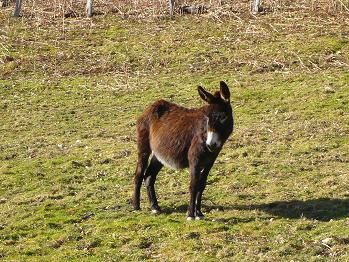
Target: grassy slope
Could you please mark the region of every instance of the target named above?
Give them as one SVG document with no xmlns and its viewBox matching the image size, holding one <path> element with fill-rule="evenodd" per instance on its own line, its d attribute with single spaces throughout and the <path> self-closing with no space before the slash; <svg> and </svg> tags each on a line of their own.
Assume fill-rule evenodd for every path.
<svg viewBox="0 0 349 262">
<path fill-rule="evenodd" d="M 308 261 L 349 260 L 349 202 L 348 178 L 349 90 L 347 21 L 328 17 L 304 16 L 301 25 L 296 14 L 278 18 L 272 14 L 255 19 L 213 21 L 205 17 L 180 17 L 172 21 L 132 21 L 110 16 L 94 18 L 93 23 L 85 20 L 66 20 L 64 31 L 60 20 L 44 25 L 10 19 L 3 13 L 1 18 L 5 25 L 7 46 L 2 45 L 0 71 L 0 132 L 0 256 L 6 260 L 111 260 L 218 260 L 304 260 Z M 185 215 L 188 197 L 188 172 L 164 169 L 158 179 L 157 186 L 160 203 L 165 212 L 158 216 L 150 216 L 143 188 L 142 211 L 133 213 L 128 202 L 132 193 L 132 179 L 135 166 L 135 119 L 145 106 L 160 97 L 191 107 L 201 105 L 195 88 L 200 83 L 214 90 L 221 79 L 227 80 L 231 87 L 236 121 L 236 131 L 225 147 L 211 173 L 204 201 L 205 221 L 185 222 Z"/>
</svg>

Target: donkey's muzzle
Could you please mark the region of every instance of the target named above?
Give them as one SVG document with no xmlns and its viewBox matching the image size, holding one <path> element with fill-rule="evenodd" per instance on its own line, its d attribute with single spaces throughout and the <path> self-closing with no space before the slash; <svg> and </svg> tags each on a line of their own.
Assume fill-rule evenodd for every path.
<svg viewBox="0 0 349 262">
<path fill-rule="evenodd" d="M 220 142 L 219 135 L 215 132 L 209 131 L 207 134 L 206 144 L 207 148 L 210 152 L 213 152 L 216 148 L 220 146 L 221 143 Z"/>
<path fill-rule="evenodd" d="M 209 152 L 214 152 L 216 150 L 217 146 L 216 144 L 208 145 L 206 143 L 206 146 Z"/>
</svg>

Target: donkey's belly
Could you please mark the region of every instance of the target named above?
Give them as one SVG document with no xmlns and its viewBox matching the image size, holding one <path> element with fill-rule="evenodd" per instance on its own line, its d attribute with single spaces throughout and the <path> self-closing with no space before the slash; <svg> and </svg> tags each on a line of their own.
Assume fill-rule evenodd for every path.
<svg viewBox="0 0 349 262">
<path fill-rule="evenodd" d="M 152 151 L 153 155 L 155 155 L 158 160 L 165 166 L 174 169 L 182 169 L 187 167 L 188 165 L 187 157 L 185 156 L 177 156 L 179 155 L 170 156 L 161 152 L 157 151 Z"/>
<path fill-rule="evenodd" d="M 150 130 L 150 146 L 153 153 L 160 162 L 164 165 L 171 168 L 176 169 L 180 169 L 188 167 L 188 150 L 189 150 L 193 135 L 192 132 L 193 126 L 192 128 L 191 122 L 188 123 L 182 119 L 176 119 L 178 118 L 172 120 L 168 117 L 162 121 L 155 122 L 151 125 Z"/>
</svg>

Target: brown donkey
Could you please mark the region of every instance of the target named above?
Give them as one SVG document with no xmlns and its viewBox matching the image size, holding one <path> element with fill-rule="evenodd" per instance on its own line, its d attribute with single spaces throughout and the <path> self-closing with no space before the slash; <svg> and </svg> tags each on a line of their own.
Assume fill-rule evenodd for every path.
<svg viewBox="0 0 349 262">
<path fill-rule="evenodd" d="M 180 169 L 189 167 L 191 179 L 190 184 L 190 198 L 187 220 L 200 219 L 204 217 L 201 211 L 201 204 L 202 194 L 205 188 L 208 174 L 216 159 L 223 145 L 233 130 L 233 114 L 230 102 L 230 92 L 226 82 L 220 81 L 220 90 L 213 95 L 200 86 L 198 88 L 199 96 L 209 104 L 197 109 L 188 109 L 166 101 L 161 99 L 149 106 L 137 120 L 137 134 L 138 160 L 134 180 L 135 184 L 133 200 L 134 209 L 140 209 L 140 190 L 143 179 L 144 179 L 151 207 L 152 213 L 160 213 L 154 186 L 157 174 L 164 165 L 174 169 Z M 150 162 L 148 160 L 150 155 L 152 155 Z"/>
</svg>

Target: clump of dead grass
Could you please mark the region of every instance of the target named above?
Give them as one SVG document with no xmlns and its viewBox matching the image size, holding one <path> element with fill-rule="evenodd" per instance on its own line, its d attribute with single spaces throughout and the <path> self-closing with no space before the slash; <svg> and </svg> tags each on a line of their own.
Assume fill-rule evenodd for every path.
<svg viewBox="0 0 349 262">
<path fill-rule="evenodd" d="M 105 1 L 107 0 L 94 0 L 94 11 L 95 15 L 110 14 L 110 13 L 118 15 L 124 18 L 134 18 L 138 19 L 151 18 L 161 18 L 168 17 L 168 13 L 169 9 L 168 0 L 133 0 L 129 1 L 117 0 Z M 312 13 L 318 15 L 324 14 L 337 15 L 349 12 L 349 4 L 347 0 L 315 1 L 310 1 L 300 0 L 294 1 L 286 0 L 264 0 L 262 4 L 261 14 L 282 12 L 286 16 L 292 13 L 308 14 Z M 85 17 L 85 7 L 86 1 L 80 0 L 73 1 L 71 0 L 56 0 L 52 1 L 34 0 L 24 1 L 22 9 L 22 16 L 26 18 L 32 18 L 38 20 L 47 20 L 60 18 Z M 251 0 L 236 1 L 230 0 L 221 0 L 217 1 L 207 0 L 177 0 L 175 6 L 175 15 L 184 14 L 181 11 L 183 6 L 202 6 L 205 10 L 204 15 L 216 18 L 229 17 L 240 19 L 247 16 L 251 17 L 250 10 Z M 12 3 L 5 9 L 10 12 L 14 4 Z"/>
</svg>

